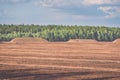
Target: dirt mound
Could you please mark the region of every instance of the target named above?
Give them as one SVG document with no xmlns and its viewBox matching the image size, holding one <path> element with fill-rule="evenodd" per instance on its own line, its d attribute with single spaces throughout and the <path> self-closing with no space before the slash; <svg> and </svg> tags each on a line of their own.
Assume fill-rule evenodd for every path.
<svg viewBox="0 0 120 80">
<path fill-rule="evenodd" d="M 118 44 L 120 45 L 120 39 L 117 39 L 113 41 L 113 43 Z"/>
<path fill-rule="evenodd" d="M 15 43 L 35 43 L 48 42 L 47 40 L 39 38 L 26 37 L 22 38 L 16 38 L 10 41 L 10 42 Z"/>
<path fill-rule="evenodd" d="M 96 43 L 98 41 L 91 39 L 72 39 L 67 42 L 75 42 L 88 43 Z"/>
</svg>

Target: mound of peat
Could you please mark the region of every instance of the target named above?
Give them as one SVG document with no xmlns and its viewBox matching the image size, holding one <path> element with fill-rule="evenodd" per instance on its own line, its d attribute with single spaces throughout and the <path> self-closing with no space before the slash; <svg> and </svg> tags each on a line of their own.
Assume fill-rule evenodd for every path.
<svg viewBox="0 0 120 80">
<path fill-rule="evenodd" d="M 27 37 L 23 37 L 25 38 L 16 38 L 10 41 L 10 42 L 15 43 L 38 43 L 49 42 L 47 40 L 39 38 Z"/>
<path fill-rule="evenodd" d="M 112 42 L 115 44 L 119 44 L 120 46 L 120 39 L 117 39 Z"/>
<path fill-rule="evenodd" d="M 96 43 L 98 41 L 91 39 L 72 39 L 67 42 L 73 42 L 74 43 L 78 42 L 83 43 Z"/>
</svg>

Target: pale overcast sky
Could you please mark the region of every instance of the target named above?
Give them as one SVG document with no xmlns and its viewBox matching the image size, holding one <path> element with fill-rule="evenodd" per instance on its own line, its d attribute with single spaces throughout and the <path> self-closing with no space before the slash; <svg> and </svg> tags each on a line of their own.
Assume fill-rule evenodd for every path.
<svg viewBox="0 0 120 80">
<path fill-rule="evenodd" d="M 0 24 L 47 24 L 51 24 L 76 25 L 82 25 L 107 26 L 120 27 L 120 0 L 0 0 Z"/>
</svg>

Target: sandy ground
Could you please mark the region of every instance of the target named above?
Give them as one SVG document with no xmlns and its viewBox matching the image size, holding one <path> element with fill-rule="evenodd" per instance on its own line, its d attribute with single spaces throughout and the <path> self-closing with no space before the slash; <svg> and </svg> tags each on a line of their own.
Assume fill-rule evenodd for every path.
<svg viewBox="0 0 120 80">
<path fill-rule="evenodd" d="M 120 45 L 118 41 L 110 42 L 101 42 L 85 40 L 77 41 L 71 40 L 73 41 L 63 42 L 41 42 L 37 41 L 36 43 L 30 41 L 30 43 L 28 42 L 26 43 L 22 41 L 22 43 L 18 41 L 13 42 L 0 43 L 0 80 L 120 80 Z"/>
</svg>

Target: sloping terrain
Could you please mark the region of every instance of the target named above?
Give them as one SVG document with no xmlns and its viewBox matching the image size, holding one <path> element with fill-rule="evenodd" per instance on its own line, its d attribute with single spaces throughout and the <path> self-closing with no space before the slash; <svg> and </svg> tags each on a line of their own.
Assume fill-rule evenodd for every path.
<svg viewBox="0 0 120 80">
<path fill-rule="evenodd" d="M 116 46 L 120 47 L 120 39 L 117 39 L 112 42 L 116 45 L 114 46 Z"/>
<path fill-rule="evenodd" d="M 88 39 L 72 39 L 67 42 L 73 42 L 76 43 L 74 42 L 85 43 L 96 43 L 97 41 L 96 40 Z"/>
<path fill-rule="evenodd" d="M 32 41 L 35 41 L 36 43 L 36 39 L 28 38 L 30 39 L 21 39 L 15 40 L 17 39 L 12 40 L 12 42 L 8 43 L 1 43 L 0 46 L 0 80 L 120 80 L 120 46 L 117 45 L 120 45 L 118 40 L 111 42 L 101 42 L 85 40 L 74 40 L 67 42 L 45 42 L 42 38 L 41 40 L 43 41 L 38 41 L 37 44 Z"/>
<path fill-rule="evenodd" d="M 48 41 L 43 39 L 37 38 L 28 37 L 24 37 L 22 38 L 16 38 L 10 41 L 10 42 L 15 43 L 35 43 L 48 42 Z"/>
</svg>

